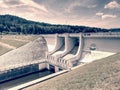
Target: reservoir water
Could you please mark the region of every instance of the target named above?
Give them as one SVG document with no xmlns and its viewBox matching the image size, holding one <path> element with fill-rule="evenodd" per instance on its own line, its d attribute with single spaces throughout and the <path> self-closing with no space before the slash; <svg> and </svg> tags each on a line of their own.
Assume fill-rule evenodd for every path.
<svg viewBox="0 0 120 90">
<path fill-rule="evenodd" d="M 48 70 L 47 69 L 34 73 L 30 74 L 23 77 L 17 78 L 13 80 L 8 81 L 3 83 L 0 83 L 0 90 L 6 90 L 15 86 L 28 82 L 42 77 L 50 74 L 54 73 L 54 70 Z"/>
</svg>

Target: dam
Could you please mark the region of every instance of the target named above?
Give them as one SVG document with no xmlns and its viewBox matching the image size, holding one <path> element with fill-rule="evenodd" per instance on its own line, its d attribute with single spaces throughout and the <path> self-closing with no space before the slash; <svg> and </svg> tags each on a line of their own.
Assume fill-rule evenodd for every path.
<svg viewBox="0 0 120 90">
<path fill-rule="evenodd" d="M 114 33 L 110 32 L 108 33 L 85 33 L 71 34 L 65 33 L 67 34 L 63 34 L 45 35 L 41 35 L 39 36 L 43 38 L 41 39 L 38 39 L 32 42 L 31 42 L 24 46 L 10 52 L 0 57 L 0 60 L 5 60 L 12 61 L 11 63 L 10 61 L 11 66 L 9 67 L 7 67 L 7 61 L 0 64 L 2 68 L 0 70 L 0 74 L 1 74 L 0 78 L 0 82 L 5 81 L 12 78 L 17 77 L 31 73 L 41 70 L 46 69 L 50 70 L 52 65 L 52 68 L 54 68 L 54 72 L 58 72 L 62 70 L 71 70 L 71 68 L 75 67 L 81 64 L 82 63 L 88 63 L 93 61 L 96 60 L 107 57 L 109 56 L 120 52 L 120 33 Z M 45 46 L 47 45 L 48 50 L 46 51 L 48 52 L 44 52 L 42 56 L 43 56 L 45 57 L 42 60 L 40 54 L 41 53 L 44 51 L 39 49 L 41 48 L 45 50 L 47 49 L 43 46 Z M 18 73 L 14 76 L 12 73 L 12 71 L 16 71 L 16 70 L 23 73 Z M 38 46 L 41 44 L 39 44 L 42 39 L 44 39 L 45 41 L 42 46 Z M 5 77 L 6 74 L 12 75 L 8 77 L 7 76 Z M 27 52 L 28 51 L 26 54 L 25 48 L 27 48 Z M 15 55 L 16 55 L 15 58 L 13 58 L 11 57 Z M 32 57 L 31 55 L 34 53 L 34 54 Z M 26 71 L 26 67 L 27 69 L 27 74 Z M 25 54 L 26 56 L 23 55 Z M 22 55 L 22 60 L 21 58 Z M 9 59 L 7 58 L 10 57 Z M 3 79 L 4 76 L 4 81 Z M 19 55 L 19 59 L 18 57 Z M 24 61 L 23 59 L 24 57 Z M 5 66 L 6 64 L 6 68 Z"/>
<path fill-rule="evenodd" d="M 91 61 L 107 57 L 116 53 L 120 52 L 120 46 L 119 48 L 120 42 L 120 33 L 114 33 L 108 32 L 110 33 L 88 33 L 70 34 L 65 34 L 47 35 L 43 35 L 47 42 L 49 51 L 47 55 L 47 59 L 50 60 L 51 58 L 51 60 L 56 62 L 56 61 L 62 64 L 61 62 L 65 63 L 67 66 L 62 65 L 64 66 L 63 67 L 68 69 L 69 68 L 79 65 L 80 63 L 84 63 L 91 62 Z M 53 39 L 54 37 L 54 42 L 55 43 L 51 44 L 52 41 L 50 40 Z"/>
</svg>

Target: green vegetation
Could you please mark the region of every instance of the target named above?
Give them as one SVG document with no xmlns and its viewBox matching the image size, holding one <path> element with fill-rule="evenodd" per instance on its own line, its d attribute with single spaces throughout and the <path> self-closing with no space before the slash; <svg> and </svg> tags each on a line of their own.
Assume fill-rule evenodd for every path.
<svg viewBox="0 0 120 90">
<path fill-rule="evenodd" d="M 8 44 L 8 45 L 13 46 L 17 48 L 21 46 L 26 44 L 28 42 L 24 42 L 15 40 L 1 39 L 0 38 L 0 42 L 2 42 Z"/>
<path fill-rule="evenodd" d="M 87 32 L 106 32 L 109 30 L 105 29 L 97 28 L 93 27 L 79 26 L 62 25 L 55 25 L 44 23 L 36 22 L 24 19 L 16 16 L 8 15 L 0 15 L 0 30 L 1 34 L 48 34 L 63 33 L 72 33 Z"/>
<path fill-rule="evenodd" d="M 8 46 L 5 46 L 0 44 L 0 55 L 2 55 L 11 50 L 14 50 L 10 48 L 9 47 L 9 45 L 17 48 L 22 46 L 28 43 L 29 42 L 34 40 L 38 38 L 39 37 L 41 36 L 37 35 L 3 35 L 1 39 L 0 37 L 0 42 L 8 45 Z"/>
<path fill-rule="evenodd" d="M 13 49 L 9 49 L 5 47 L 1 46 L 0 47 L 0 56 L 11 50 Z"/>
<path fill-rule="evenodd" d="M 79 68 L 64 74 L 51 79 L 38 84 L 30 87 L 25 89 L 28 90 L 120 90 L 120 53 L 112 56 L 110 56 L 110 57 L 95 61 L 93 63 L 87 64 Z"/>
<path fill-rule="evenodd" d="M 36 35 L 6 35 L 4 36 L 3 34 L 2 39 L 0 39 L 0 42 L 5 43 L 12 46 L 17 47 L 17 48 L 26 44 L 27 43 L 36 39 L 40 36 Z"/>
</svg>

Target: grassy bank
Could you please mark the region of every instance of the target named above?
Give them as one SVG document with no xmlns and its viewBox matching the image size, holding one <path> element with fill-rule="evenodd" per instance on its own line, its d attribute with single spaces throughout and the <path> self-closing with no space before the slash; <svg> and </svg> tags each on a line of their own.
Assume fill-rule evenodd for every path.
<svg viewBox="0 0 120 90">
<path fill-rule="evenodd" d="M 46 81 L 35 85 L 25 89 L 26 90 L 120 90 L 120 54 L 116 54 L 116 55 L 111 56 L 107 58 L 102 59 L 97 61 L 92 62 L 94 63 L 87 64 L 75 70 L 69 72 L 63 75 L 61 75 Z"/>
<path fill-rule="evenodd" d="M 38 38 L 40 36 L 38 35 L 3 35 L 1 39 L 0 37 L 0 42 L 5 44 L 9 46 L 11 46 L 17 48 L 18 48 L 30 42 L 31 41 L 32 41 Z M 10 48 L 3 45 L 0 45 L 0 55 L 2 55 L 12 50 L 14 50 Z"/>
<path fill-rule="evenodd" d="M 0 45 L 0 55 L 2 55 L 11 50 L 13 49 L 9 49 L 4 47 Z"/>
</svg>

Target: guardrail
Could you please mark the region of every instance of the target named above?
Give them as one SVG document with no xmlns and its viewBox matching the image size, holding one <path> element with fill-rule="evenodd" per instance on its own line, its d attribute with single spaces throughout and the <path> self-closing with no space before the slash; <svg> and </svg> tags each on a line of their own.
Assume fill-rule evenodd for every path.
<svg viewBox="0 0 120 90">
<path fill-rule="evenodd" d="M 94 36 L 99 37 L 97 36 L 101 37 L 99 36 L 104 37 L 106 36 L 107 38 L 108 36 L 111 37 L 109 36 L 114 37 L 120 37 L 120 32 L 101 32 L 103 33 L 99 32 L 101 33 L 73 33 L 74 34 L 69 33 L 59 34 L 53 34 L 43 35 L 41 36 L 50 37 L 55 37 L 53 36 L 58 35 L 60 37 L 65 37 L 67 35 L 71 37 L 79 37 L 80 34 L 81 34 L 85 37 L 92 37 L 92 36 L 96 37 Z"/>
<path fill-rule="evenodd" d="M 106 33 L 83 33 L 83 37 L 120 37 L 120 32 L 108 32 Z"/>
</svg>

